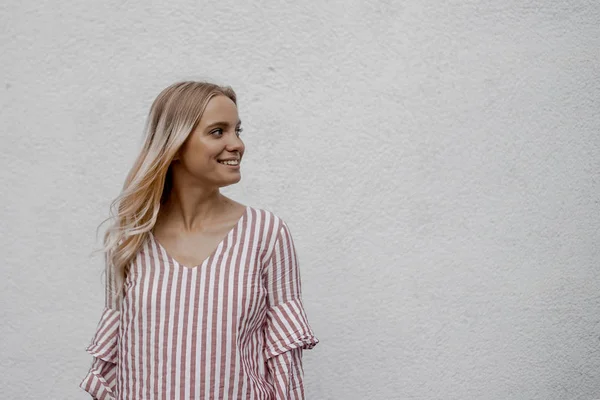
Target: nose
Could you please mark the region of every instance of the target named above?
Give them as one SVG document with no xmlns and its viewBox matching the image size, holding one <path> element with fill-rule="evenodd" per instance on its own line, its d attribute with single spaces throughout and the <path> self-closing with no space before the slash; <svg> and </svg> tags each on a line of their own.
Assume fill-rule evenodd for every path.
<svg viewBox="0 0 600 400">
<path fill-rule="evenodd" d="M 244 144 L 240 137 L 236 135 L 229 135 L 226 146 L 227 150 L 231 152 L 236 152 L 242 153 L 244 149 Z"/>
</svg>

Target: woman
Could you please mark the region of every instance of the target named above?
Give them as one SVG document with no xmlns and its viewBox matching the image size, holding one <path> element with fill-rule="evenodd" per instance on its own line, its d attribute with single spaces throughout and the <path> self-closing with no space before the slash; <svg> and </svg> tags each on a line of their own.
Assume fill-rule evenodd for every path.
<svg viewBox="0 0 600 400">
<path fill-rule="evenodd" d="M 96 399 L 169 399 L 304 399 L 302 350 L 313 348 L 318 342 L 309 325 L 303 308 L 298 262 L 290 230 L 285 221 L 268 211 L 243 205 L 221 194 L 219 188 L 240 182 L 240 165 L 245 152 L 235 94 L 232 89 L 205 82 L 179 82 L 163 90 L 152 104 L 145 128 L 145 143 L 126 180 L 122 193 L 110 206 L 116 222 L 106 232 L 104 244 L 106 259 L 106 292 L 105 307 L 92 342 L 86 350 L 94 357 L 92 367 L 80 386 Z"/>
</svg>

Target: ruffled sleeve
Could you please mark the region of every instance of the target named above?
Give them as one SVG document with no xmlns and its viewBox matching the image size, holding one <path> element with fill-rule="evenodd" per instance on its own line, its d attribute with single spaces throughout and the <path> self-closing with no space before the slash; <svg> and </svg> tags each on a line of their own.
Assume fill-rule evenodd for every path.
<svg viewBox="0 0 600 400">
<path fill-rule="evenodd" d="M 120 319 L 120 315 L 117 298 L 112 295 L 112 290 L 115 286 L 115 282 L 112 278 L 112 274 L 109 272 L 106 278 L 106 285 L 105 306 L 102 313 L 93 338 L 89 346 L 85 349 L 89 354 L 93 356 L 93 362 L 87 374 L 79 386 L 91 395 L 93 399 L 102 400 L 114 400 L 116 397 L 116 379 L 118 352 L 118 339 Z"/>
<path fill-rule="evenodd" d="M 264 355 L 266 360 L 294 349 L 312 349 L 319 341 L 315 336 L 309 324 L 303 305 L 301 297 L 301 284 L 299 268 L 295 247 L 289 228 L 285 222 L 281 220 L 281 227 L 277 235 L 273 250 L 266 267 L 265 277 L 267 292 L 267 315 L 265 327 L 265 342 Z"/>
<path fill-rule="evenodd" d="M 80 384 L 80 387 L 89 393 L 94 399 L 105 400 L 114 399 L 116 391 L 116 369 L 118 344 L 117 342 L 120 313 L 109 308 L 105 308 L 103 312 L 94 337 L 91 343 L 85 350 L 94 357 L 93 363 L 88 373 Z"/>
<path fill-rule="evenodd" d="M 305 400 L 303 380 L 302 348 L 296 348 L 284 353 L 268 359 L 267 363 L 270 374 L 270 382 L 273 386 L 274 390 L 272 400 Z"/>
</svg>

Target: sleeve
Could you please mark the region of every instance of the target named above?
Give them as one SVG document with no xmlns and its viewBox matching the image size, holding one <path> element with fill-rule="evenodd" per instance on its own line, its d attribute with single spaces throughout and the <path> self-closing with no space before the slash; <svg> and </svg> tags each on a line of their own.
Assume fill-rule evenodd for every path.
<svg viewBox="0 0 600 400">
<path fill-rule="evenodd" d="M 86 351 L 93 356 L 93 362 L 87 374 L 79 386 L 91 395 L 94 400 L 114 400 L 116 395 L 116 370 L 118 343 L 118 333 L 120 321 L 120 314 L 116 298 L 113 294 L 113 289 L 116 287 L 112 272 L 108 271 L 106 273 L 105 305 L 98 324 L 93 338 Z"/>
<path fill-rule="evenodd" d="M 267 293 L 267 309 L 265 327 L 265 341 L 264 356 L 277 393 L 282 396 L 276 399 L 300 399 L 303 397 L 290 397 L 292 392 L 303 396 L 302 373 L 302 350 L 313 348 L 319 341 L 315 336 L 309 324 L 303 305 L 301 297 L 301 281 L 296 251 L 289 228 L 286 223 L 282 221 L 281 227 L 277 235 L 272 253 L 267 263 L 265 273 Z"/>
<path fill-rule="evenodd" d="M 268 367 L 271 374 L 271 383 L 273 384 L 275 393 L 274 400 L 304 400 L 303 370 L 302 363 L 302 349 L 297 348 L 271 358 L 267 362 Z"/>
</svg>

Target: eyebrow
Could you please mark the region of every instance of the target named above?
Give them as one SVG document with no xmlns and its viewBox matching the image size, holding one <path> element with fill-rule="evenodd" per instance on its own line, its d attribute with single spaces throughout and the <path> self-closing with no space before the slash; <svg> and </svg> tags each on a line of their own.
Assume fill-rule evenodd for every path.
<svg viewBox="0 0 600 400">
<path fill-rule="evenodd" d="M 205 128 L 208 129 L 218 126 L 223 126 L 228 127 L 230 126 L 229 122 L 225 121 L 217 121 L 210 124 Z M 236 126 L 241 124 L 242 123 L 241 118 L 236 125 Z"/>
</svg>

